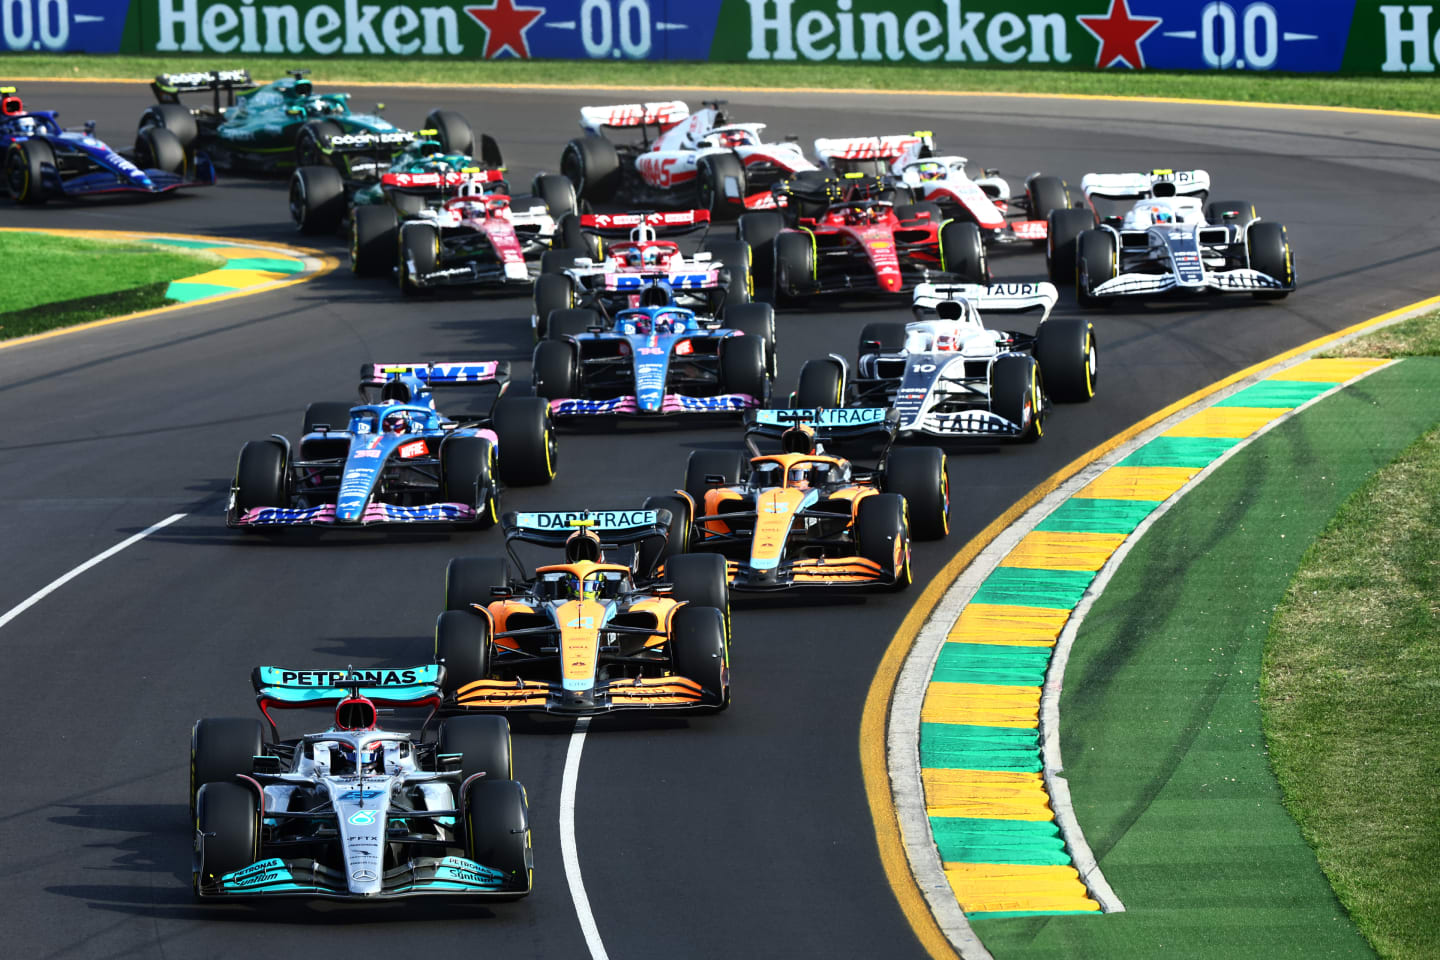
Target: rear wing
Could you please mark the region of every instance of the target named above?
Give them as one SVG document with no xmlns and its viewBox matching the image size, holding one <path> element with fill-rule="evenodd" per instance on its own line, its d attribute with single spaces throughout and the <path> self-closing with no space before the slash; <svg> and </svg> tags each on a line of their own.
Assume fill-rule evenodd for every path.
<svg viewBox="0 0 1440 960">
<path fill-rule="evenodd" d="M 217 110 L 221 104 L 221 92 L 228 94 L 228 105 L 234 105 L 236 92 L 254 90 L 258 87 L 245 69 L 205 71 L 159 74 L 150 85 L 159 103 L 179 103 L 179 94 L 213 91 Z"/>
<path fill-rule="evenodd" d="M 586 231 L 602 235 L 629 236 L 629 231 L 637 227 L 649 227 L 657 234 L 683 234 L 702 227 L 708 228 L 710 221 L 710 213 L 704 209 L 672 212 L 639 212 L 623 214 L 585 214 L 580 217 L 580 227 Z"/>
<path fill-rule="evenodd" d="M 553 512 L 505 513 L 501 522 L 506 539 L 548 546 L 562 546 L 576 530 L 584 528 L 596 533 L 606 545 L 616 545 L 637 543 L 654 536 L 667 536 L 672 517 L 668 510 L 643 510 L 557 511 Z"/>
<path fill-rule="evenodd" d="M 259 666 L 252 671 L 252 683 L 260 709 L 278 740 L 278 728 L 268 712 L 272 708 L 331 708 L 346 698 L 356 695 L 369 699 L 378 705 L 405 708 L 430 708 L 432 712 L 441 702 L 444 667 L 438 663 L 420 666 L 388 668 L 296 669 L 274 666 Z"/>
<path fill-rule="evenodd" d="M 1081 180 L 1081 189 L 1087 198 L 1096 197 L 1114 200 L 1143 199 L 1157 197 L 1207 195 L 1210 188 L 1210 180 L 1207 170 L 1186 170 L 1156 169 L 1145 173 L 1100 174 L 1094 173 L 1086 174 Z"/>
<path fill-rule="evenodd" d="M 747 418 L 745 436 L 747 446 L 760 455 L 752 439 L 758 437 L 777 439 L 789 428 L 803 424 L 809 425 L 814 431 L 817 442 L 843 442 L 858 439 L 878 439 L 893 440 L 899 427 L 900 417 L 899 412 L 883 407 L 839 408 L 755 410 Z"/>
<path fill-rule="evenodd" d="M 399 151 L 432 131 L 392 131 L 380 133 L 341 133 L 326 138 L 325 145 L 334 152 L 349 153 L 372 153 L 386 151 L 391 154 Z"/>
<path fill-rule="evenodd" d="M 674 125 L 690 116 L 689 105 L 679 100 L 602 106 L 586 106 L 581 108 L 580 126 L 588 133 L 600 136 L 604 128 L 633 128 L 651 126 L 666 128 Z"/>
<path fill-rule="evenodd" d="M 404 376 L 411 376 L 419 379 L 430 386 L 445 385 L 470 385 L 490 383 L 508 384 L 510 377 L 510 361 L 479 361 L 475 362 L 419 362 L 391 363 L 381 362 L 364 364 L 361 368 L 361 387 L 380 386 Z"/>
<path fill-rule="evenodd" d="M 1038 310 L 1042 312 L 1041 323 L 1048 319 L 1058 300 L 1058 289 L 1051 282 L 1029 282 L 1025 283 L 998 283 L 987 286 L 978 284 L 948 284 L 924 283 L 917 285 L 912 296 L 912 309 L 918 320 L 925 320 L 937 315 L 940 305 L 947 302 L 967 302 L 983 315 L 991 312 L 1022 313 Z"/>
<path fill-rule="evenodd" d="M 909 153 L 918 154 L 921 148 L 927 148 L 933 151 L 933 136 L 928 130 L 911 134 L 875 137 L 841 138 L 817 138 L 814 142 L 814 155 L 824 164 L 829 165 L 835 160 L 856 160 L 879 159 L 893 161 Z"/>
</svg>

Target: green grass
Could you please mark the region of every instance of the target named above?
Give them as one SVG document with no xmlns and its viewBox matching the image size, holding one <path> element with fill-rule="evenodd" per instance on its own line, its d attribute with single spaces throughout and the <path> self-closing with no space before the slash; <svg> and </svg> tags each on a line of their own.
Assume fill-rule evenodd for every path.
<svg viewBox="0 0 1440 960">
<path fill-rule="evenodd" d="M 8 277 L 25 279 L 0 285 L 0 339 L 7 339 L 164 305 L 170 281 L 206 272 L 225 262 L 222 258 L 144 243 L 58 236 L 53 234 L 0 231 L 0 262 L 5 263 Z"/>
<path fill-rule="evenodd" d="M 1321 357 L 1370 357 L 1397 358 L 1413 356 L 1440 356 L 1440 312 L 1410 319 L 1393 324 L 1371 334 L 1347 342 L 1335 348 L 1321 353 Z"/>
<path fill-rule="evenodd" d="M 600 61 L 478 61 L 414 57 L 402 59 L 372 58 L 306 59 L 316 80 L 325 84 L 410 81 L 444 84 L 517 84 L 542 86 L 556 83 L 615 86 L 699 87 L 709 89 L 807 87 L 918 91 L 969 91 L 1193 98 L 1356 107 L 1423 112 L 1440 115 L 1433 78 L 1382 76 L 1327 77 L 1315 75 L 1200 72 L 1016 70 L 904 65 L 812 65 L 700 63 L 616 63 Z M 79 55 L 8 54 L 5 71 L 11 77 L 86 77 L 149 78 L 162 71 L 215 68 L 215 55 L 151 57 Z M 296 66 L 293 58 L 246 56 L 242 63 L 256 79 L 269 80 Z"/>
</svg>

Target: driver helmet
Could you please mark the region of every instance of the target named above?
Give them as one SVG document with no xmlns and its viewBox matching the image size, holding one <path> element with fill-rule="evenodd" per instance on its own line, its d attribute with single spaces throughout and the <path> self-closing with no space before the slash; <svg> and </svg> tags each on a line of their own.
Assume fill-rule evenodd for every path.
<svg viewBox="0 0 1440 960">
<path fill-rule="evenodd" d="M 934 350 L 937 352 L 953 352 L 959 349 L 959 338 L 953 331 L 941 330 L 936 333 L 934 344 Z"/>
<path fill-rule="evenodd" d="M 575 563 L 583 561 L 594 563 L 599 563 L 603 561 L 603 553 L 600 539 L 593 531 L 587 528 L 582 528 L 577 530 L 568 537 L 565 544 L 565 554 L 567 563 Z"/>
<path fill-rule="evenodd" d="M 487 215 L 491 216 L 504 215 L 508 212 L 510 205 L 510 200 L 508 196 L 501 194 L 492 194 L 487 197 L 485 203 L 485 208 Z"/>
<path fill-rule="evenodd" d="M 21 116 L 16 120 L 14 125 L 17 133 L 24 136 L 34 136 L 38 131 L 38 124 L 34 118 L 29 116 Z"/>
<path fill-rule="evenodd" d="M 728 147 L 744 146 L 750 144 L 750 137 L 746 132 L 740 131 L 726 131 L 718 134 L 719 146 Z"/>
<path fill-rule="evenodd" d="M 335 712 L 335 729 L 349 731 L 374 729 L 377 722 L 377 711 L 372 701 L 363 697 L 348 697 L 338 702 Z"/>
<path fill-rule="evenodd" d="M 622 324 L 622 332 L 627 335 L 649 335 L 652 329 L 652 325 L 649 317 L 642 314 L 638 314 L 627 318 Z"/>
<path fill-rule="evenodd" d="M 410 415 L 407 411 L 397 410 L 386 414 L 382 423 L 382 428 L 385 433 L 405 434 L 411 432 L 412 423 Z"/>
<path fill-rule="evenodd" d="M 658 284 L 653 284 L 643 289 L 640 295 L 640 307 L 661 307 L 669 305 L 671 299 L 670 292 L 664 287 Z"/>
<path fill-rule="evenodd" d="M 859 206 L 853 206 L 846 208 L 844 214 L 844 219 L 846 224 L 853 225 L 862 224 L 868 222 L 868 216 L 866 208 Z"/>
<path fill-rule="evenodd" d="M 594 600 L 598 599 L 603 582 L 600 577 L 584 577 L 571 574 L 566 576 L 564 583 L 564 590 L 567 598 L 573 600 Z"/>
<path fill-rule="evenodd" d="M 365 744 L 358 749 L 348 742 L 338 741 L 331 747 L 332 771 L 341 775 L 353 774 L 378 775 L 383 773 L 383 760 L 384 750 L 383 745 L 376 743 Z"/>
<path fill-rule="evenodd" d="M 1175 216 L 1172 210 L 1166 207 L 1156 205 L 1149 208 L 1148 213 L 1152 224 L 1171 224 L 1175 223 Z"/>
<path fill-rule="evenodd" d="M 943 164 L 936 162 L 931 162 L 919 165 L 918 170 L 918 174 L 921 181 L 927 182 L 946 179 L 946 170 Z"/>
<path fill-rule="evenodd" d="M 652 267 L 657 268 L 665 266 L 668 259 L 668 251 L 661 247 L 655 246 L 651 246 L 645 248 L 642 252 L 642 265 L 646 267 Z"/>
<path fill-rule="evenodd" d="M 803 465 L 799 465 L 791 468 L 789 472 L 788 486 L 802 490 L 808 490 L 811 485 L 811 469 Z"/>
<path fill-rule="evenodd" d="M 797 424 L 787 429 L 781 434 L 780 442 L 783 453 L 815 454 L 816 450 L 815 431 L 809 424 Z"/>
</svg>

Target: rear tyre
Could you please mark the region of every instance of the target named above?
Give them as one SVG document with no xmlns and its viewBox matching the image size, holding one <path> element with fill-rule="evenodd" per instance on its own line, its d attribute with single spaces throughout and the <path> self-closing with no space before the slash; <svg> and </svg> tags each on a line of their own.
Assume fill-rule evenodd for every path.
<svg viewBox="0 0 1440 960">
<path fill-rule="evenodd" d="M 494 407 L 493 425 L 498 439 L 500 478 L 503 483 L 514 486 L 547 484 L 554 478 L 557 459 L 556 439 L 548 402 L 542 397 L 501 397 Z"/>
<path fill-rule="evenodd" d="M 1023 443 L 1034 443 L 1042 434 L 1043 401 L 1037 364 L 1033 358 L 1024 356 L 1003 356 L 996 359 L 992 366 L 990 388 L 990 405 L 993 412 L 1022 428 L 1017 440 Z"/>
<path fill-rule="evenodd" d="M 549 315 L 547 337 L 552 340 L 563 340 L 584 334 L 592 328 L 603 326 L 602 318 L 597 311 L 589 308 L 576 308 L 565 310 L 554 311 Z"/>
<path fill-rule="evenodd" d="M 495 487 L 495 463 L 494 446 L 489 439 L 478 437 L 451 437 L 441 445 L 441 461 L 442 487 L 446 502 L 467 504 L 476 510 L 475 523 L 482 529 L 492 526 L 498 521 L 497 491 Z"/>
<path fill-rule="evenodd" d="M 331 166 L 311 165 L 297 168 L 291 175 L 289 187 L 289 208 L 291 217 L 298 231 L 304 234 L 320 234 L 334 232 L 342 222 L 346 206 L 344 182 L 339 172 Z"/>
<path fill-rule="evenodd" d="M 836 408 L 843 406 L 844 396 L 844 375 L 839 364 L 827 358 L 807 361 L 802 367 L 791 406 L 801 409 Z"/>
<path fill-rule="evenodd" d="M 395 210 L 387 204 L 367 204 L 355 207 L 351 227 L 351 245 L 350 254 L 352 271 L 361 276 L 381 276 L 389 274 L 395 268 L 399 220 Z"/>
<path fill-rule="evenodd" d="M 444 154 L 474 156 L 476 139 L 470 125 L 464 116 L 457 111 L 442 109 L 431 110 L 425 119 L 425 129 L 436 129 L 436 138 Z"/>
<path fill-rule="evenodd" d="M 778 362 L 776 351 L 776 327 L 773 307 L 765 303 L 742 303 L 726 307 L 721 317 L 721 324 L 725 328 L 739 331 L 747 336 L 756 338 L 765 344 L 766 368 L 769 377 L 773 379 L 777 373 Z"/>
<path fill-rule="evenodd" d="M 187 154 L 181 141 L 170 131 L 160 127 L 148 127 L 142 129 L 137 136 L 135 151 L 136 165 L 146 170 L 153 169 L 184 177 L 187 170 Z"/>
<path fill-rule="evenodd" d="M 1065 317 L 1042 322 L 1037 333 L 1034 354 L 1040 368 L 1044 389 L 1049 397 L 1059 402 L 1087 402 L 1094 396 L 1098 357 L 1093 324 L 1080 318 Z"/>
<path fill-rule="evenodd" d="M 417 295 L 424 289 L 416 283 L 416 278 L 435 271 L 440 257 L 440 236 L 437 228 L 427 223 L 411 223 L 400 234 L 401 251 L 398 275 L 400 288 L 405 295 Z"/>
<path fill-rule="evenodd" d="M 1248 231 L 1246 243 L 1251 267 L 1280 281 L 1287 286 L 1293 286 L 1295 281 L 1292 255 L 1285 228 L 1280 224 L 1269 221 L 1263 221 L 1251 225 Z M 1289 295 L 1289 290 L 1254 292 L 1255 299 L 1280 300 Z"/>
<path fill-rule="evenodd" d="M 309 121 L 297 132 L 294 150 L 294 159 L 296 168 L 322 165 L 334 167 L 337 161 L 329 148 L 329 142 L 332 138 L 343 135 L 344 129 L 337 123 L 330 120 Z"/>
<path fill-rule="evenodd" d="M 722 387 L 728 393 L 749 395 L 763 408 L 768 403 L 770 390 L 765 344 L 757 338 L 741 336 L 722 338 L 720 345 L 720 376 Z"/>
<path fill-rule="evenodd" d="M 575 260 L 584 257 L 598 262 L 603 259 L 603 243 L 599 235 L 585 232 L 582 226 L 580 216 L 574 212 L 558 218 L 556 229 L 561 251 L 569 255 L 570 259 L 563 265 L 568 268 Z M 559 257 L 554 261 L 559 264 Z M 550 272 L 542 268 L 542 272 Z"/>
<path fill-rule="evenodd" d="M 618 154 L 613 144 L 601 136 L 587 136 L 569 141 L 563 151 L 561 161 L 561 173 L 574 184 L 578 199 L 597 203 L 613 202 L 620 186 L 620 170 Z"/>
<path fill-rule="evenodd" d="M 540 262 L 540 274 L 546 275 L 563 273 L 574 265 L 578 255 L 575 251 L 564 249 L 551 249 L 542 254 Z"/>
<path fill-rule="evenodd" d="M 537 343 L 532 356 L 532 383 L 536 396 L 549 401 L 576 398 L 579 392 L 579 367 L 575 346 L 562 340 L 548 339 Z"/>
<path fill-rule="evenodd" d="M 665 579 L 672 584 L 671 597 L 693 606 L 713 608 L 721 612 L 726 638 L 730 636 L 730 607 L 728 570 L 725 558 L 717 553 L 692 553 L 672 557 L 666 566 Z"/>
<path fill-rule="evenodd" d="M 1058 177 L 1041 175 L 1035 177 L 1026 182 L 1028 210 L 1029 218 L 1035 220 L 1047 220 L 1052 212 L 1070 209 L 1069 194 L 1063 180 Z"/>
<path fill-rule="evenodd" d="M 775 274 L 773 242 L 784 227 L 784 219 L 781 214 L 771 211 L 759 211 L 742 215 L 737 222 L 739 240 L 750 246 L 752 277 L 759 277 L 768 282 Z"/>
<path fill-rule="evenodd" d="M 948 535 L 949 491 L 946 456 L 942 450 L 936 447 L 891 448 L 884 465 L 884 491 L 904 495 L 907 505 L 911 531 L 916 540 L 936 540 Z"/>
<path fill-rule="evenodd" d="M 1213 225 L 1226 225 L 1233 224 L 1243 227 L 1259 217 L 1253 202 L 1245 201 L 1215 201 L 1207 204 L 1205 208 L 1205 218 L 1207 223 Z"/>
<path fill-rule="evenodd" d="M 486 605 L 492 600 L 491 587 L 508 586 L 508 564 L 504 557 L 457 557 L 450 560 L 446 568 L 445 591 L 446 610 L 470 612 L 472 604 Z"/>
<path fill-rule="evenodd" d="M 561 273 L 543 273 L 536 279 L 534 287 L 535 336 L 538 341 L 546 338 L 550 314 L 555 311 L 573 309 L 575 304 L 575 295 L 574 284 L 570 277 Z"/>
<path fill-rule="evenodd" d="M 707 239 L 701 249 L 712 254 L 711 262 L 727 269 L 728 275 L 724 303 L 727 314 L 732 307 L 748 304 L 753 298 L 753 281 L 751 273 L 751 255 L 749 246 L 740 240 L 716 239 Z"/>
<path fill-rule="evenodd" d="M 486 780 L 504 781 L 513 778 L 511 734 L 508 722 L 504 716 L 470 715 L 449 718 L 441 722 L 438 733 L 437 754 L 461 754 L 461 782 L 476 774 L 484 773 Z"/>
<path fill-rule="evenodd" d="M 260 755 L 263 748 L 263 729 L 260 721 L 252 718 L 216 718 L 197 721 L 192 729 L 190 776 L 191 819 L 195 816 L 197 791 L 207 783 L 232 782 L 237 775 L 249 775 L 253 769 L 253 757 Z"/>
<path fill-rule="evenodd" d="M 235 508 L 238 513 L 261 507 L 284 507 L 288 505 L 288 473 L 284 448 L 274 440 L 249 441 L 242 447 L 237 464 L 235 479 Z"/>
<path fill-rule="evenodd" d="M 962 222 L 952 220 L 941 227 L 939 234 L 939 248 L 942 271 L 954 275 L 964 283 L 987 284 L 989 279 L 984 242 L 978 225 L 972 222 Z"/>
<path fill-rule="evenodd" d="M 698 206 L 709 211 L 713 221 L 733 221 L 745 212 L 746 181 L 744 165 L 735 153 L 720 153 L 700 157 L 697 166 Z"/>
<path fill-rule="evenodd" d="M 1095 226 L 1094 216 L 1090 211 L 1082 209 L 1060 209 L 1052 212 L 1048 219 L 1046 259 L 1048 274 L 1052 282 L 1058 285 L 1067 285 L 1074 282 L 1077 258 L 1077 242 L 1080 235 Z"/>
<path fill-rule="evenodd" d="M 859 555 L 878 564 L 895 578 L 889 589 L 898 591 L 908 587 L 912 581 L 909 536 L 905 498 L 898 494 L 880 493 L 863 498 L 858 505 L 855 522 L 855 539 Z"/>
<path fill-rule="evenodd" d="M 139 129 L 143 130 L 150 127 L 156 127 L 168 130 L 179 140 L 182 147 L 187 153 L 193 149 L 198 138 L 198 126 L 194 117 L 187 108 L 178 104 L 158 104 L 148 108 L 142 116 L 139 123 Z"/>
<path fill-rule="evenodd" d="M 814 241 L 809 235 L 797 232 L 785 231 L 776 236 L 774 243 L 774 290 L 777 298 L 805 298 L 814 291 L 817 285 Z"/>
<path fill-rule="evenodd" d="M 463 687 L 488 677 L 491 651 L 490 622 L 485 616 L 470 610 L 448 609 L 438 616 L 435 629 L 435 660 L 445 665 L 445 677 L 442 693 L 452 697 Z"/>
<path fill-rule="evenodd" d="M 1091 307 L 1103 305 L 1110 298 L 1093 296 L 1092 291 L 1101 284 L 1115 278 L 1118 270 L 1115 238 L 1106 230 L 1092 229 L 1081 233 L 1077 241 L 1076 274 L 1075 278 L 1077 299 L 1081 306 Z"/>
<path fill-rule="evenodd" d="M 862 357 L 868 354 L 894 354 L 903 352 L 906 338 L 905 324 L 901 322 L 873 322 L 865 325 L 860 335 L 857 350 L 857 357 Z"/>
<path fill-rule="evenodd" d="M 214 884 L 221 878 L 256 863 L 259 853 L 259 796 L 252 787 L 241 783 L 212 782 L 201 786 L 195 801 L 196 815 L 194 821 L 197 831 L 204 835 L 196 862 L 194 881 L 197 886 Z"/>
<path fill-rule="evenodd" d="M 691 452 L 687 464 L 684 488 L 695 504 L 696 520 L 706 515 L 705 494 L 716 485 L 705 482 L 707 476 L 721 477 L 720 486 L 727 486 L 738 483 L 743 467 L 741 455 L 737 452 L 729 451 L 696 450 Z"/>
<path fill-rule="evenodd" d="M 318 425 L 328 425 L 331 432 L 342 432 L 348 430 L 352 406 L 349 402 L 339 401 L 319 401 L 308 404 L 303 419 L 302 436 L 315 431 Z"/>
<path fill-rule="evenodd" d="M 54 153 L 45 141 L 31 140 L 12 144 L 6 154 L 6 177 L 8 189 L 15 202 L 24 205 L 37 205 L 45 203 L 49 197 L 44 181 L 44 167 L 56 168 Z"/>
<path fill-rule="evenodd" d="M 577 213 L 578 203 L 573 183 L 563 175 L 536 175 L 532 185 L 532 193 L 544 202 L 552 219 L 558 220 L 567 215 Z"/>
<path fill-rule="evenodd" d="M 671 623 L 670 649 L 672 669 L 675 674 L 699 683 L 704 691 L 708 708 L 706 712 L 717 713 L 726 709 L 730 702 L 727 628 L 721 611 L 703 606 L 687 606 L 676 611 Z"/>
<path fill-rule="evenodd" d="M 492 781 L 487 777 L 472 784 L 463 800 L 467 857 L 474 862 L 502 872 L 507 880 L 507 890 L 517 899 L 530 893 L 533 881 L 533 856 L 528 819 L 528 805 L 525 790 L 519 782 L 512 779 Z"/>
</svg>

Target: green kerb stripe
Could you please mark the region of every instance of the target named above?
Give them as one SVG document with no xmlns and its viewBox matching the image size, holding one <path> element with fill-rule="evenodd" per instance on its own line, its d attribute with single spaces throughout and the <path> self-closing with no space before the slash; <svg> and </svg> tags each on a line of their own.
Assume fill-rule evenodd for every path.
<svg viewBox="0 0 1440 960">
<path fill-rule="evenodd" d="M 1122 460 L 1118 465 L 1130 467 L 1181 467 L 1204 468 L 1239 442 L 1240 438 L 1174 437 L 1162 436 L 1154 439 Z"/>
<path fill-rule="evenodd" d="M 1049 570 L 1011 567 L 999 567 L 984 581 L 971 602 L 977 603 L 1040 607 L 1056 609 L 1072 609 L 1079 601 L 1095 574 L 1090 571 Z"/>
<path fill-rule="evenodd" d="M 1069 915 L 1104 916 L 1103 910 L 1028 910 L 1026 911 L 980 911 L 968 912 L 964 915 L 968 918 L 996 918 Z"/>
<path fill-rule="evenodd" d="M 299 260 L 284 258 L 272 258 L 256 257 L 254 258 L 239 258 L 231 259 L 225 263 L 223 269 L 246 269 L 282 273 L 298 273 L 304 271 L 304 264 Z"/>
<path fill-rule="evenodd" d="M 1064 502 L 1054 511 L 1037 525 L 1036 529 L 1044 531 L 1110 533 L 1129 534 L 1158 506 L 1160 502 L 1111 499 L 1072 498 Z"/>
<path fill-rule="evenodd" d="M 201 299 L 235 292 L 234 288 L 225 286 L 201 283 L 190 283 L 183 281 L 176 281 L 171 283 L 166 292 L 167 299 L 183 302 L 190 302 Z"/>
<path fill-rule="evenodd" d="M 225 242 L 220 240 L 208 241 L 201 241 L 154 237 L 140 237 L 143 241 L 149 243 L 195 249 L 207 249 L 226 246 Z"/>
<path fill-rule="evenodd" d="M 1290 408 L 1298 406 L 1336 387 L 1335 383 L 1322 383 L 1318 382 L 1265 380 L 1246 388 L 1219 402 L 1214 406 L 1227 407 Z"/>
<path fill-rule="evenodd" d="M 1007 864 L 1070 865 L 1071 860 L 1066 852 L 1057 826 L 1052 822 L 973 818 L 932 817 L 928 817 L 941 860 L 948 863 L 984 863 Z"/>
<path fill-rule="evenodd" d="M 927 722 L 922 722 L 920 736 L 920 764 L 925 769 L 961 769 L 1021 772 L 1038 772 L 1042 769 L 1039 751 L 1039 730 Z"/>
<path fill-rule="evenodd" d="M 943 645 L 932 675 L 932 681 L 960 683 L 1026 686 L 1034 687 L 1043 685 L 1051 651 L 1049 647 L 947 642 Z"/>
</svg>

